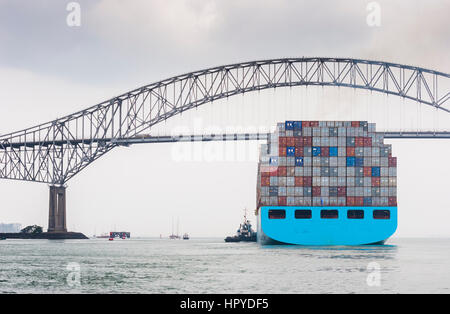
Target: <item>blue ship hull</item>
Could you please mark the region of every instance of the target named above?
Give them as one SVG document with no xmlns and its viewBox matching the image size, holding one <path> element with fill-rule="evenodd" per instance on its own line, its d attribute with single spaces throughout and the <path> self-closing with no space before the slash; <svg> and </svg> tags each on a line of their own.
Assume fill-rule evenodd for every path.
<svg viewBox="0 0 450 314">
<path fill-rule="evenodd" d="M 257 239 L 259 243 L 264 245 L 271 244 L 319 245 L 350 245 L 383 244 L 388 238 L 394 234 L 397 228 L 397 207 L 307 207 L 285 206 L 264 206 L 259 209 Z M 385 210 L 390 212 L 390 217 L 387 219 L 375 219 L 373 216 L 373 210 Z M 360 219 L 350 219 L 347 215 L 347 210 L 355 210 L 364 211 L 364 218 Z M 285 218 L 275 219 L 269 219 L 269 210 L 285 210 Z M 338 210 L 338 218 L 321 218 L 321 210 Z M 311 217 L 306 219 L 295 218 L 295 210 L 311 210 Z"/>
</svg>

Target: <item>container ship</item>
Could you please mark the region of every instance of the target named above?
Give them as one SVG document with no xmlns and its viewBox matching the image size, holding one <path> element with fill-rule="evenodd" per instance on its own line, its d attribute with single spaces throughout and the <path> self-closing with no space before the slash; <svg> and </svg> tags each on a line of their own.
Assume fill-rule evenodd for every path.
<svg viewBox="0 0 450 314">
<path fill-rule="evenodd" d="M 350 245 L 383 244 L 397 229 L 397 158 L 392 156 L 392 146 L 384 143 L 383 133 L 376 133 L 376 124 L 365 121 L 286 121 L 277 125 L 275 131 L 270 134 L 267 144 L 261 145 L 257 181 L 257 241 L 262 244 L 333 245 Z"/>
</svg>

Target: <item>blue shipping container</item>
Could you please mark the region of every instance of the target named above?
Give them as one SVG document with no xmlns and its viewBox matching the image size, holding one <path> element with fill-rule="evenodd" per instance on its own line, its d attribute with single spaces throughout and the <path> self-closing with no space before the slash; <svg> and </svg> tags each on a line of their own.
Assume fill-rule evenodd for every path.
<svg viewBox="0 0 450 314">
<path fill-rule="evenodd" d="M 296 130 L 302 130 L 302 122 L 300 121 L 294 121 L 293 124 L 293 129 Z"/>
<path fill-rule="evenodd" d="M 296 157 L 295 160 L 295 166 L 303 167 L 304 162 L 303 157 Z"/>
<path fill-rule="evenodd" d="M 269 190 L 269 196 L 278 196 L 278 187 L 270 187 Z"/>
<path fill-rule="evenodd" d="M 293 130 L 294 128 L 293 121 L 286 121 L 285 124 L 285 130 Z"/>
<path fill-rule="evenodd" d="M 372 167 L 372 177 L 380 177 L 380 167 Z"/>
<path fill-rule="evenodd" d="M 361 157 L 356 157 L 355 160 L 355 166 L 358 167 L 363 167 L 364 165 L 364 159 Z"/>
<path fill-rule="evenodd" d="M 290 157 L 294 157 L 295 155 L 295 147 L 291 146 L 287 146 L 286 149 L 286 155 Z"/>
<path fill-rule="evenodd" d="M 355 157 L 347 157 L 346 162 L 346 166 L 349 167 L 354 167 L 355 165 Z"/>
<path fill-rule="evenodd" d="M 320 156 L 321 151 L 321 147 L 314 147 L 313 146 L 312 151 L 313 156 Z"/>
<path fill-rule="evenodd" d="M 332 157 L 337 157 L 338 155 L 338 148 L 336 147 L 330 147 L 329 150 L 329 156 Z"/>
</svg>

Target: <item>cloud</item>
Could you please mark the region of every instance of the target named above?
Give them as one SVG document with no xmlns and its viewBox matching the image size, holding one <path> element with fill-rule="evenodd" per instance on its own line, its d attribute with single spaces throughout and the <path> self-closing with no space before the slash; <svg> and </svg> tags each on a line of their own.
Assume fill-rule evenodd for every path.
<svg viewBox="0 0 450 314">
<path fill-rule="evenodd" d="M 191 0 L 156 0 L 152 1 L 136 0 L 127 2 L 111 0 L 80 1 L 82 25 L 78 28 L 66 26 L 66 3 L 59 1 L 30 1 L 17 0 L 0 2 L 0 66 L 14 67 L 96 86 L 122 86 L 124 90 L 174 75 L 211 66 L 258 59 L 297 56 L 328 56 L 378 59 L 449 70 L 447 58 L 449 30 L 446 15 L 450 8 L 448 1 L 433 0 L 423 4 L 419 1 L 398 2 L 388 1 L 379 1 L 381 8 L 381 27 L 369 27 L 366 23 L 366 2 L 362 1 L 301 1 L 251 0 L 247 1 Z"/>
</svg>

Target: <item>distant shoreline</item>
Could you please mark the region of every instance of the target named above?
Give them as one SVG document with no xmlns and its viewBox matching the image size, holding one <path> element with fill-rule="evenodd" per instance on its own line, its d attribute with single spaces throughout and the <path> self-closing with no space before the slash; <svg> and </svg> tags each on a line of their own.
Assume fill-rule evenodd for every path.
<svg viewBox="0 0 450 314">
<path fill-rule="evenodd" d="M 0 233 L 0 238 L 13 239 L 47 239 L 51 240 L 72 239 L 90 239 L 82 233 L 77 232 L 57 233 L 52 233 L 44 232 L 42 233 L 37 234 L 17 233 Z"/>
</svg>

